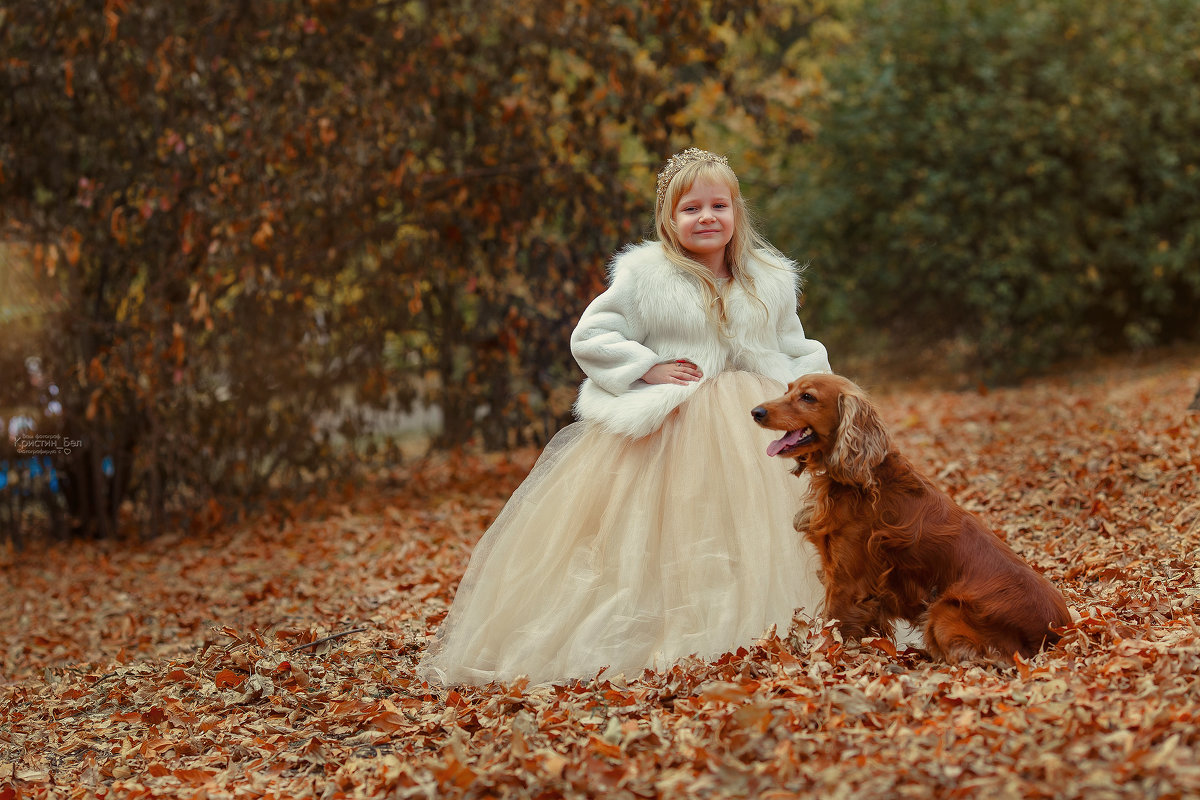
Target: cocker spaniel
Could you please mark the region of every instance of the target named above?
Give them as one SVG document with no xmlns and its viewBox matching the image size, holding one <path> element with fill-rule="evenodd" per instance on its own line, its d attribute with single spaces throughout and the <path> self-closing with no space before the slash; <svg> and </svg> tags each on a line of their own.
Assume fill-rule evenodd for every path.
<svg viewBox="0 0 1200 800">
<path fill-rule="evenodd" d="M 810 505 L 798 513 L 794 525 L 819 552 L 822 563 L 826 616 L 839 620 L 842 632 L 854 639 L 873 634 L 894 638 L 894 621 L 900 618 L 921 629 L 930 655 L 951 662 L 979 659 L 1010 665 L 1016 652 L 1026 658 L 1061 637 L 1054 629 L 1072 621 L 1061 593 L 975 516 L 958 506 L 896 450 L 874 407 L 857 384 L 837 375 L 809 374 L 792 382 L 783 396 L 752 409 L 752 416 L 761 427 L 787 432 L 768 447 L 768 455 L 797 459 L 795 474 L 810 473 Z"/>
</svg>

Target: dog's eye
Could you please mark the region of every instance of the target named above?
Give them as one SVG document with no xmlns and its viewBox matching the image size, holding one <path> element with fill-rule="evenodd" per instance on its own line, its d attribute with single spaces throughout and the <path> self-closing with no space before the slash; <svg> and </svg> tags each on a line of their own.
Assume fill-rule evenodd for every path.
<svg viewBox="0 0 1200 800">
<path fill-rule="evenodd" d="M 817 402 L 817 400 L 814 396 L 807 392 L 806 392 L 801 395 L 801 401 L 807 403 L 812 404 Z"/>
</svg>

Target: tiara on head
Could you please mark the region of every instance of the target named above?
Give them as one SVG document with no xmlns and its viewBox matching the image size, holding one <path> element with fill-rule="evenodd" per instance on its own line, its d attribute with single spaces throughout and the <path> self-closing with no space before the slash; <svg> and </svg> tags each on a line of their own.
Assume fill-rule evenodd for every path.
<svg viewBox="0 0 1200 800">
<path fill-rule="evenodd" d="M 692 163 L 706 161 L 728 166 L 727 158 L 699 148 L 690 147 L 670 157 L 657 177 L 656 198 L 656 211 L 664 201 L 667 188 L 672 178 L 685 166 Z"/>
</svg>

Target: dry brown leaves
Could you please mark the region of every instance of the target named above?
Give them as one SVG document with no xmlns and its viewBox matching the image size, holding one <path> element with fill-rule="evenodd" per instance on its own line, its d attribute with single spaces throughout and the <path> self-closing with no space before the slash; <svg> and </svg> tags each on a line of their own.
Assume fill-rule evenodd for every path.
<svg viewBox="0 0 1200 800">
<path fill-rule="evenodd" d="M 340 504 L 317 504 L 206 540 L 164 540 L 147 545 L 73 545 L 22 557 L 2 570 L 0 721 L 0 800 L 21 797 L 712 797 L 1179 797 L 1200 795 L 1200 633 L 1195 616 L 1200 574 L 1200 416 L 1184 413 L 1199 376 L 1180 361 L 1047 380 L 985 395 L 892 392 L 877 398 L 902 448 L 966 506 L 978 512 L 1062 588 L 1081 618 L 1058 647 L 1012 669 L 941 665 L 882 640 L 845 644 L 832 628 L 803 624 L 711 663 L 685 662 L 664 674 L 612 676 L 562 686 L 431 689 L 411 676 L 416 657 L 446 608 L 473 544 L 536 455 L 438 460 L 392 476 Z"/>
</svg>

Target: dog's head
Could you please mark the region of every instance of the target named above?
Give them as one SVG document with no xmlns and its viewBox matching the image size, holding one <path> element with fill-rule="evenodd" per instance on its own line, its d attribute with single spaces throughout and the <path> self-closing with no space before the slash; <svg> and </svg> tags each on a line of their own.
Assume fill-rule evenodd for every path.
<svg viewBox="0 0 1200 800">
<path fill-rule="evenodd" d="M 802 376 L 791 383 L 783 396 L 755 407 L 751 413 L 755 421 L 764 428 L 785 431 L 784 435 L 770 444 L 767 455 L 796 458 L 796 475 L 806 468 L 823 468 L 831 479 L 840 483 L 867 486 L 873 482 L 872 470 L 881 463 L 891 448 L 890 439 L 878 415 L 863 391 L 851 381 L 841 376 L 817 373 Z"/>
</svg>

